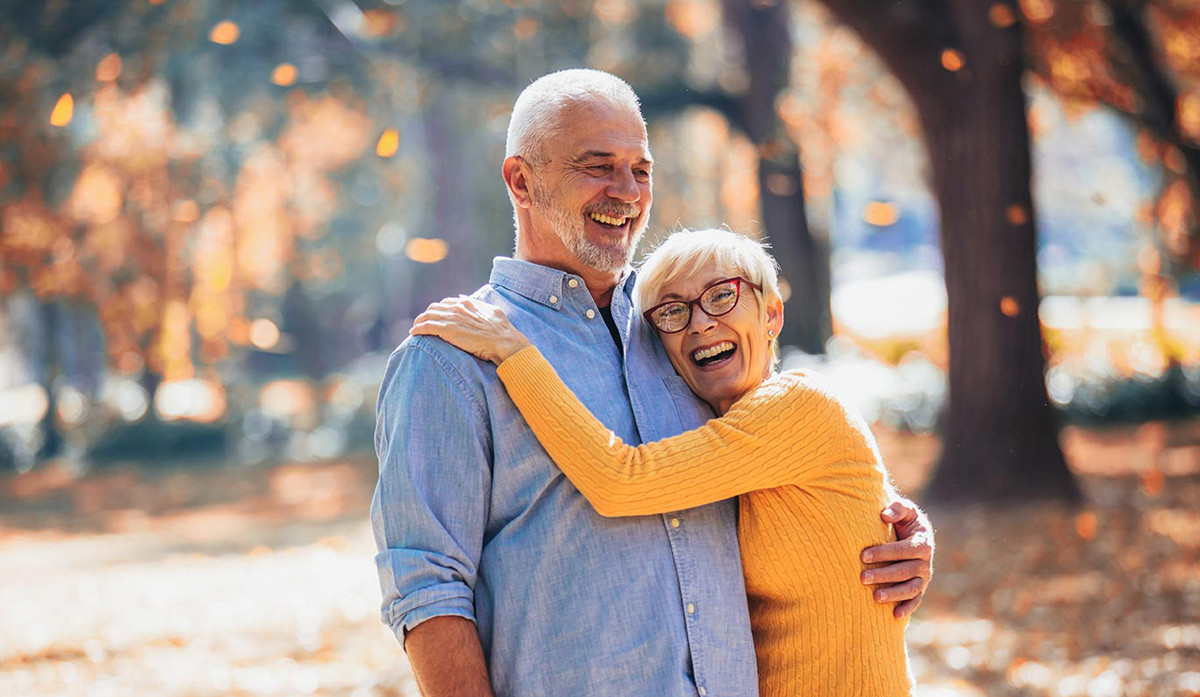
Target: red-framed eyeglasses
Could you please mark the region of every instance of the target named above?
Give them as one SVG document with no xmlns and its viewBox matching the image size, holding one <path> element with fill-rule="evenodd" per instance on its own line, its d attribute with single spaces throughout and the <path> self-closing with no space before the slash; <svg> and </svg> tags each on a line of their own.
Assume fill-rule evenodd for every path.
<svg viewBox="0 0 1200 697">
<path fill-rule="evenodd" d="M 704 289 L 697 298 L 689 301 L 676 300 L 664 302 L 645 311 L 642 316 L 661 333 L 677 333 L 690 325 L 693 305 L 698 305 L 710 318 L 726 314 L 735 308 L 740 298 L 741 286 L 745 284 L 761 292 L 762 287 L 741 277 L 735 277 L 718 281 Z"/>
</svg>

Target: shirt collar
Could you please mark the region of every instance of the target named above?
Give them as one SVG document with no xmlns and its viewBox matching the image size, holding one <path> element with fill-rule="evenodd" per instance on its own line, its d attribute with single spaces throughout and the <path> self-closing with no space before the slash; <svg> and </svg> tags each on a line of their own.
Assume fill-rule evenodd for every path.
<svg viewBox="0 0 1200 697">
<path fill-rule="evenodd" d="M 561 299 L 564 295 L 564 289 L 570 279 L 578 280 L 582 285 L 582 279 L 573 274 L 530 262 L 504 257 L 495 257 L 489 283 L 494 286 L 509 290 L 552 309 L 559 310 L 563 304 Z M 628 297 L 633 286 L 635 273 L 627 267 L 616 287 Z M 551 302 L 552 296 L 556 301 Z"/>
</svg>

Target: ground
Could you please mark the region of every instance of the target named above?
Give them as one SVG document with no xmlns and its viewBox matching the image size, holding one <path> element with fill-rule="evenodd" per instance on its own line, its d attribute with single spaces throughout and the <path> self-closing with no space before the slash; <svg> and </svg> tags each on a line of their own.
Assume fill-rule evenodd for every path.
<svg viewBox="0 0 1200 697">
<path fill-rule="evenodd" d="M 0 693 L 21 697 L 132 695 L 310 695 L 416 697 L 416 687 L 400 646 L 378 619 L 378 589 L 366 512 L 374 479 L 374 460 L 367 457 L 332 463 L 245 468 L 214 464 L 184 468 L 105 467 L 75 477 L 64 463 L 0 478 Z M 1051 695 L 1057 697 L 1200 696 L 1200 449 L 1196 422 L 1091 432 L 1070 430 L 1063 442 L 1088 497 L 1081 508 L 1042 504 L 1020 507 L 931 510 L 938 541 L 935 582 L 907 632 L 918 697 Z M 886 459 L 903 489 L 917 491 L 938 448 L 935 438 L 878 431 Z"/>
</svg>

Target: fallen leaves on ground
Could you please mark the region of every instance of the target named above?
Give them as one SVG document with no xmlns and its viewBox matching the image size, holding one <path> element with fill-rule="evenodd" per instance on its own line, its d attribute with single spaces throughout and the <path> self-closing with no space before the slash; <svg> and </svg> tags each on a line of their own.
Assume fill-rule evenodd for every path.
<svg viewBox="0 0 1200 697">
<path fill-rule="evenodd" d="M 211 466 L 182 469 L 109 468 L 73 478 L 64 465 L 0 479 L 0 692 L 16 696 L 190 695 L 331 695 L 351 697 L 417 697 L 416 685 L 398 642 L 378 620 L 379 596 L 366 511 L 376 474 L 372 459 L 322 464 L 249 468 Z M 1052 504 L 931 510 L 938 541 L 935 582 L 907 632 L 918 697 L 1121 697 L 1200 696 L 1200 456 L 1161 451 L 1165 439 L 1069 431 L 1063 441 L 1088 497 L 1082 508 Z M 911 490 L 926 478 L 938 446 L 932 438 L 881 432 L 881 446 L 900 483 Z"/>
</svg>

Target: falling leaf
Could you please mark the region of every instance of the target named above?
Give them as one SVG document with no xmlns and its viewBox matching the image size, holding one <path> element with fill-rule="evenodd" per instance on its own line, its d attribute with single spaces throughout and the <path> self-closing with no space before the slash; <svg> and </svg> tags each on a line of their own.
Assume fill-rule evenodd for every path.
<svg viewBox="0 0 1200 697">
<path fill-rule="evenodd" d="M 52 111 L 50 118 L 50 123 L 54 126 L 63 127 L 69 124 L 73 118 L 74 102 L 72 95 L 69 93 L 64 93 L 57 101 Z"/>
<path fill-rule="evenodd" d="M 393 128 L 387 128 L 381 135 L 376 146 L 376 154 L 381 157 L 386 158 L 391 158 L 396 154 L 399 144 L 399 134 L 397 129 Z"/>
</svg>

